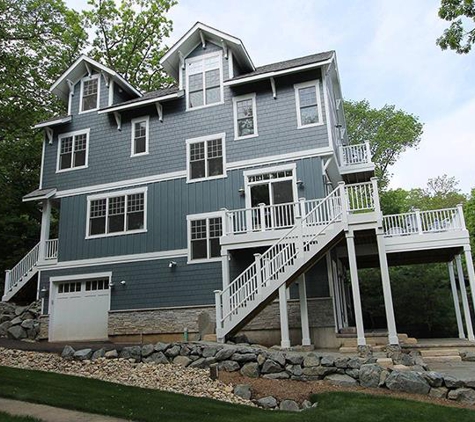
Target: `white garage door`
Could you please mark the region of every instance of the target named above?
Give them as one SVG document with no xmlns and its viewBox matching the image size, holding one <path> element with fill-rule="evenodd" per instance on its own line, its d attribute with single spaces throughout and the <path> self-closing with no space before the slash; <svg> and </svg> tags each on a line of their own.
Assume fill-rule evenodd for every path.
<svg viewBox="0 0 475 422">
<path fill-rule="evenodd" d="M 51 303 L 50 322 L 50 341 L 70 341 L 93 340 L 107 340 L 108 313 L 110 304 L 109 276 L 92 278 L 61 281 L 53 281 L 52 286 L 53 294 Z"/>
</svg>

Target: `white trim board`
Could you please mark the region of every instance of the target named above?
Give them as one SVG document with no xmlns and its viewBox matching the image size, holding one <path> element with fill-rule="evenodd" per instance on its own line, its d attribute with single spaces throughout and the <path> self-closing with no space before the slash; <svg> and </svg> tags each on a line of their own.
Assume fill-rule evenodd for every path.
<svg viewBox="0 0 475 422">
<path fill-rule="evenodd" d="M 52 282 L 73 281 L 76 280 L 84 280 L 96 278 L 103 278 L 107 277 L 110 279 L 112 276 L 112 272 L 99 272 L 97 273 L 85 273 L 76 275 L 72 275 L 56 276 L 49 277 L 49 281 Z"/>
</svg>

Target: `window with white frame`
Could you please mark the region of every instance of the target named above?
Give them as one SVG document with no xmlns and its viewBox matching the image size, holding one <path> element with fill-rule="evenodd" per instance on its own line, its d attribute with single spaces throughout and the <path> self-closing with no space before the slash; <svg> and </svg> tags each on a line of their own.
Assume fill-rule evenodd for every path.
<svg viewBox="0 0 475 422">
<path fill-rule="evenodd" d="M 220 238 L 222 235 L 222 217 L 217 215 L 209 216 L 191 216 L 189 219 L 189 238 L 190 248 L 189 257 L 190 261 L 203 260 L 209 260 L 215 258 L 220 258 L 221 254 L 220 242 Z"/>
<path fill-rule="evenodd" d="M 131 156 L 136 156 L 148 154 L 149 134 L 149 116 L 133 119 L 131 122 L 132 129 L 131 152 Z"/>
<path fill-rule="evenodd" d="M 258 135 L 257 130 L 256 100 L 256 94 L 251 94 L 233 98 L 235 139 L 243 139 L 256 136 Z"/>
<path fill-rule="evenodd" d="M 121 234 L 126 234 L 145 231 L 146 227 L 146 190 L 142 189 L 125 192 L 114 192 L 103 197 L 95 195 L 88 198 L 88 220 L 87 237 L 91 237 Z"/>
<path fill-rule="evenodd" d="M 298 125 L 299 128 L 315 126 L 323 123 L 322 118 L 322 113 L 320 99 L 320 90 L 318 80 L 299 84 L 294 86 L 295 90 Z"/>
<path fill-rule="evenodd" d="M 58 139 L 59 141 L 57 171 L 63 171 L 87 167 L 87 156 L 89 137 L 89 130 L 84 131 L 81 131 L 59 135 Z"/>
<path fill-rule="evenodd" d="M 193 139 L 187 141 L 188 171 L 188 180 L 191 181 L 210 178 L 223 177 L 225 173 L 225 161 L 224 134 Z"/>
<path fill-rule="evenodd" d="M 87 76 L 81 80 L 81 106 L 80 111 L 83 112 L 91 111 L 95 110 L 99 108 L 99 79 L 100 75 L 96 74 L 95 75 Z"/>
<path fill-rule="evenodd" d="M 58 292 L 59 294 L 72 293 L 79 292 L 81 291 L 82 283 L 80 282 L 70 282 L 66 283 L 60 283 L 58 286 Z"/>
<path fill-rule="evenodd" d="M 222 53 L 212 54 L 186 60 L 187 102 L 187 109 L 194 109 L 222 102 Z"/>
</svg>

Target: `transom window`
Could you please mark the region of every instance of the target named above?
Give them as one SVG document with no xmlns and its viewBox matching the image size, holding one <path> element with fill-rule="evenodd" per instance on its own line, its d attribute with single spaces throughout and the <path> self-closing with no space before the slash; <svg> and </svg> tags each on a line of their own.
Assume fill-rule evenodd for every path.
<svg viewBox="0 0 475 422">
<path fill-rule="evenodd" d="M 222 102 L 222 67 L 221 65 L 222 57 L 220 53 L 189 59 L 186 62 L 187 92 L 188 101 L 187 102 L 187 108 L 192 109 L 206 106 Z"/>
<path fill-rule="evenodd" d="M 86 281 L 85 286 L 85 290 L 87 291 L 108 290 L 109 288 L 109 279 L 107 278 L 102 278 L 98 279 L 95 279 Z"/>
<path fill-rule="evenodd" d="M 295 85 L 297 111 L 298 125 L 299 128 L 304 127 L 315 126 L 322 123 L 322 113 L 320 101 L 320 93 L 318 81 L 304 83 Z"/>
<path fill-rule="evenodd" d="M 91 111 L 99 108 L 99 75 L 93 75 L 82 79 L 81 84 L 81 112 Z"/>
<path fill-rule="evenodd" d="M 244 139 L 250 137 L 257 136 L 257 128 L 256 105 L 256 95 L 252 94 L 233 98 L 235 126 L 235 139 Z"/>
<path fill-rule="evenodd" d="M 81 290 L 81 282 L 70 282 L 68 283 L 60 283 L 58 286 L 58 292 L 59 294 L 68 293 L 80 292 Z"/>
<path fill-rule="evenodd" d="M 143 155 L 148 154 L 149 134 L 149 116 L 140 118 L 133 119 L 131 123 L 132 127 L 132 145 L 131 156 Z"/>
<path fill-rule="evenodd" d="M 57 171 L 63 171 L 87 167 L 87 154 L 88 146 L 89 130 L 85 131 L 77 132 L 67 134 L 59 135 L 58 160 Z"/>
<path fill-rule="evenodd" d="M 89 198 L 89 216 L 87 237 L 91 237 L 118 234 L 125 234 L 145 231 L 146 223 L 146 218 L 145 191 L 131 191 L 127 193 L 115 193 L 103 198 L 97 197 Z"/>
<path fill-rule="evenodd" d="M 190 242 L 190 261 L 216 258 L 220 258 L 221 254 L 220 242 L 219 240 L 222 235 L 222 217 L 220 216 L 195 219 L 196 216 L 189 221 L 190 232 L 189 236 Z"/>
<path fill-rule="evenodd" d="M 188 148 L 187 148 L 189 168 L 188 175 L 188 180 L 196 180 L 208 178 L 222 177 L 224 174 L 224 136 L 219 134 L 219 137 L 214 137 L 200 138 L 193 140 L 187 140 Z"/>
</svg>

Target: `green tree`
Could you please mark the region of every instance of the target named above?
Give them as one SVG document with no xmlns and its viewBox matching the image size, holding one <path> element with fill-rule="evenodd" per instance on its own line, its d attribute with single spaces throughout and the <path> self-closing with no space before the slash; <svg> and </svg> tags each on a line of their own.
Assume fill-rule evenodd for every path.
<svg viewBox="0 0 475 422">
<path fill-rule="evenodd" d="M 423 125 L 417 117 L 402 110 L 398 110 L 394 105 L 386 105 L 380 109 L 372 108 L 367 100 L 360 101 L 345 101 L 344 106 L 347 123 L 347 132 L 351 144 L 358 144 L 369 140 L 375 168 L 375 174 L 379 179 L 381 187 L 387 186 L 390 178 L 389 167 L 394 164 L 403 152 L 410 148 L 418 147 L 423 131 Z"/>
<path fill-rule="evenodd" d="M 161 70 L 159 62 L 165 51 L 165 47 L 162 42 L 163 38 L 168 37 L 172 29 L 172 22 L 165 15 L 176 2 L 172 0 L 122 0 L 118 6 L 115 0 L 89 0 L 88 3 L 91 9 L 83 12 L 88 26 L 94 28 L 95 33 L 90 54 L 96 60 L 101 61 L 119 73 L 134 86 L 145 91 L 157 89 L 172 82 Z"/>
<path fill-rule="evenodd" d="M 444 50 L 448 48 L 455 51 L 460 54 L 464 54 L 469 53 L 475 41 L 475 4 L 474 0 L 441 0 L 441 5 L 438 13 L 440 18 L 450 22 L 450 26 L 445 30 L 441 37 L 437 39 L 436 43 Z M 468 30 L 467 26 L 472 26 Z"/>
<path fill-rule="evenodd" d="M 470 198 L 466 202 L 464 208 L 464 213 L 466 224 L 467 229 L 469 230 L 471 242 L 472 256 L 475 256 L 475 188 L 472 188 Z"/>
</svg>

